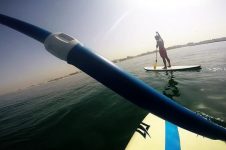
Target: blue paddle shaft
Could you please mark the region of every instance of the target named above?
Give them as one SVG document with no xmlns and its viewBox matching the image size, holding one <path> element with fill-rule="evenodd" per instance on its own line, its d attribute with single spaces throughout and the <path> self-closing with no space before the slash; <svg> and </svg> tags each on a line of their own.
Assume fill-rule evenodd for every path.
<svg viewBox="0 0 226 150">
<path fill-rule="evenodd" d="M 47 31 L 35 26 L 13 18 L 0 14 L 0 23 L 10 27 L 31 37 L 43 43 L 48 51 L 57 57 L 61 59 L 65 60 L 70 64 L 74 65 L 117 93 L 125 98 L 131 102 L 143 108 L 160 117 L 177 125 L 193 132 L 213 139 L 218 139 L 226 141 L 226 129 L 215 124 L 198 115 L 191 111 L 176 103 L 167 97 L 161 94 L 145 83 L 137 78 L 132 76 L 121 69 L 111 62 L 107 60 L 103 57 L 98 55 L 92 51 L 80 45 L 78 41 L 65 34 L 53 34 Z"/>
<path fill-rule="evenodd" d="M 28 23 L 26 23 L 17 19 L 13 18 L 0 14 L 0 20 L 1 24 L 3 24 L 16 30 L 39 41 L 39 42 L 44 43 L 45 39 L 52 33 L 43 29 Z"/>
</svg>

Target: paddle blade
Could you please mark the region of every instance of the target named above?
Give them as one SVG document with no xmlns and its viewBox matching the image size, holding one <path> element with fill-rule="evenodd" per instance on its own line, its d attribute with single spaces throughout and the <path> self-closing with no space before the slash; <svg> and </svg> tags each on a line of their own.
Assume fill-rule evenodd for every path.
<svg viewBox="0 0 226 150">
<path fill-rule="evenodd" d="M 154 70 L 156 70 L 157 64 L 156 62 L 153 67 L 154 67 Z"/>
</svg>

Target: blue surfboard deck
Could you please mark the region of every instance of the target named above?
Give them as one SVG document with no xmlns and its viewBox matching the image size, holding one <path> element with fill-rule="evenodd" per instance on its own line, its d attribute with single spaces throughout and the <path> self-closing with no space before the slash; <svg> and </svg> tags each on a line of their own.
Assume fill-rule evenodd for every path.
<svg viewBox="0 0 226 150">
<path fill-rule="evenodd" d="M 212 150 L 226 150 L 226 143 L 222 141 L 218 140 L 214 140 L 201 136 L 198 135 L 186 130 L 181 128 L 154 115 L 150 113 L 149 113 L 140 124 L 130 140 L 126 148 L 126 150 L 151 150 L 149 149 L 158 150 Z"/>
</svg>

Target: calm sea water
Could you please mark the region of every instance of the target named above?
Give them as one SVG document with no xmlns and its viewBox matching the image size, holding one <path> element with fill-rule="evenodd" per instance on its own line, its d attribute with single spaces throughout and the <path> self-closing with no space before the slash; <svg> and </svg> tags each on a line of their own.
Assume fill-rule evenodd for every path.
<svg viewBox="0 0 226 150">
<path fill-rule="evenodd" d="M 64 79 L 34 87 L 18 92 L 0 96 L 0 149 L 30 149 L 34 150 L 53 149 L 75 149 L 81 150 L 100 149 L 117 150 L 124 149 L 135 129 L 148 112 L 132 104 L 83 73 L 81 73 Z M 167 52 L 170 57 L 173 65 L 187 65 L 200 64 L 203 68 L 199 71 L 179 72 L 167 73 L 163 72 L 159 73 L 147 72 L 143 70 L 143 66 L 153 65 L 155 60 L 155 55 L 153 54 L 135 58 L 124 61 L 116 64 L 142 80 L 164 94 L 170 97 L 182 105 L 194 111 L 202 114 L 217 121 L 226 127 L 224 120 L 226 121 L 226 93 L 225 89 L 226 83 L 226 42 L 215 43 L 176 49 Z M 158 65 L 162 64 L 160 58 L 158 58 Z"/>
</svg>

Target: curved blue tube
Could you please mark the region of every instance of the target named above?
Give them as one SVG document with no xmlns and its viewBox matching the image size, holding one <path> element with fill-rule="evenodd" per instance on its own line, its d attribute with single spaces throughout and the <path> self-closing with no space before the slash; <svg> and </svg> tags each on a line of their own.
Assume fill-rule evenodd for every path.
<svg viewBox="0 0 226 150">
<path fill-rule="evenodd" d="M 226 129 L 218 125 L 213 123 L 189 110 L 173 101 L 160 93 L 142 81 L 132 76 L 121 69 L 111 62 L 93 52 L 77 43 L 73 47 L 69 49 L 66 60 L 68 63 L 73 65 L 85 72 L 92 77 L 128 100 L 133 103 L 168 121 L 169 121 L 181 127 L 203 136 L 214 139 L 217 139 L 226 141 Z M 13 18 L 8 17 L 0 14 L 0 23 L 4 24 L 37 40 L 44 43 L 51 33 L 40 28 L 26 23 Z M 72 41 L 67 35 L 60 34 L 57 38 L 62 38 L 61 43 L 65 40 L 69 40 L 65 43 Z M 48 39 L 52 45 L 55 41 L 51 43 L 52 39 Z M 54 54 L 55 54 L 63 51 L 55 51 Z"/>
<path fill-rule="evenodd" d="M 52 33 L 36 26 L 26 23 L 24 23 L 24 22 L 17 19 L 13 18 L 0 14 L 0 20 L 1 24 L 3 24 L 14 29 L 31 37 L 37 40 L 42 43 L 44 43 L 45 39 Z"/>
</svg>

